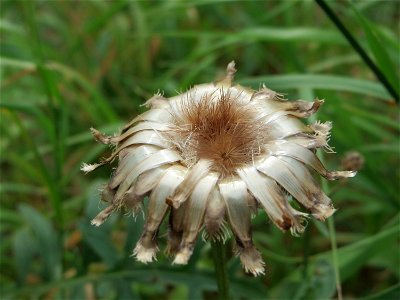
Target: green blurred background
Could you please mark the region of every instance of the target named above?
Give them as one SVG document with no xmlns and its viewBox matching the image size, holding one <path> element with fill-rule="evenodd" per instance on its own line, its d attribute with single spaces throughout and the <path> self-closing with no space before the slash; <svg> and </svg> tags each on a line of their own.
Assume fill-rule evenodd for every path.
<svg viewBox="0 0 400 300">
<path fill-rule="evenodd" d="M 338 154 L 323 154 L 329 169 L 341 169 L 340 162 L 346 151 L 357 151 L 363 155 L 366 163 L 354 179 L 322 184 L 338 209 L 334 216 L 335 230 L 329 231 L 328 224 L 310 220 L 305 234 L 296 238 L 275 228 L 262 211 L 253 221 L 254 241 L 267 263 L 267 275 L 255 278 L 245 275 L 230 249 L 232 241 L 227 242 L 228 265 L 232 294 L 235 299 L 326 299 L 336 297 L 335 269 L 339 272 L 341 288 L 346 299 L 394 299 L 399 297 L 399 113 L 397 104 L 353 48 L 314 1 L 1 1 L 1 99 L 0 106 L 1 196 L 0 299 L 212 299 L 216 297 L 216 286 L 209 244 L 199 241 L 188 267 L 171 266 L 164 254 L 160 252 L 158 262 L 148 265 L 139 264 L 129 257 L 142 229 L 143 219 L 140 214 L 136 219 L 123 215 L 115 215 L 97 230 L 88 223 L 100 210 L 98 187 L 109 178 L 112 168 L 107 167 L 85 176 L 78 170 L 82 162 L 94 162 L 109 152 L 107 148 L 94 142 L 89 132 L 91 125 L 110 135 L 144 109 L 139 106 L 160 89 L 169 97 L 197 83 L 209 82 L 224 74 L 226 64 L 232 60 L 237 62 L 237 82 L 257 89 L 263 82 L 270 88 L 286 94 L 287 98 L 311 100 L 316 97 L 327 100 L 317 116 L 322 121 L 332 120 L 334 125 L 331 143 Z M 395 1 L 327 1 L 332 9 L 399 93 L 399 3 Z M 332 241 L 337 240 L 337 261 L 332 260 Z M 164 249 L 166 228 L 164 224 L 160 248 Z"/>
</svg>

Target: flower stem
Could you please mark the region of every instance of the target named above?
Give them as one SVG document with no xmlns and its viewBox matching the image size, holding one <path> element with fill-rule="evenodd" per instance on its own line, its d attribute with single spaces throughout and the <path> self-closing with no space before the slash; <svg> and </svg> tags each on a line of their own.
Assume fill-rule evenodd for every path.
<svg viewBox="0 0 400 300">
<path fill-rule="evenodd" d="M 342 300 L 343 298 L 342 292 L 340 275 L 339 268 L 338 264 L 339 264 L 338 260 L 337 247 L 336 234 L 335 229 L 334 218 L 332 215 L 328 220 L 328 226 L 330 238 L 332 253 L 332 257 L 334 269 L 336 287 L 338 300 Z"/>
<path fill-rule="evenodd" d="M 336 233 L 334 220 L 334 216 L 330 216 L 327 221 L 331 246 L 332 257 L 332 261 L 334 270 L 335 281 L 337 293 L 337 296 L 338 300 L 342 300 L 343 298 L 342 291 L 340 274 L 339 265 L 339 261 L 337 247 Z M 325 180 L 321 181 L 323 191 L 328 195 L 330 194 L 330 190 L 328 184 Z M 320 158 L 323 163 L 324 161 L 323 155 L 321 152 L 320 154 Z"/>
<path fill-rule="evenodd" d="M 227 275 L 226 264 L 226 260 L 225 249 L 224 245 L 222 241 L 212 241 L 211 244 L 214 262 L 216 276 L 218 289 L 218 299 L 222 300 L 226 300 L 230 299 L 229 292 L 229 283 Z"/>
</svg>

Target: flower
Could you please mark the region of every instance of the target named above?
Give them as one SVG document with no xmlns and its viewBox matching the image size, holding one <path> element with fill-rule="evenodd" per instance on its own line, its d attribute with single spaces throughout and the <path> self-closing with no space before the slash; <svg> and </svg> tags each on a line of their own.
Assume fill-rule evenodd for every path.
<svg viewBox="0 0 400 300">
<path fill-rule="evenodd" d="M 264 274 L 264 262 L 252 243 L 251 218 L 262 207 L 273 223 L 283 231 L 290 230 L 293 236 L 303 232 L 308 214 L 292 207 L 289 200 L 291 195 L 318 220 L 323 220 L 335 213 L 330 198 L 323 193 L 310 172 L 310 168 L 329 180 L 355 176 L 355 171 L 327 171 L 316 155 L 314 149 L 321 148 L 331 151 L 328 142 L 330 136 L 331 122 L 317 122 L 307 126 L 298 119 L 308 117 L 316 112 L 324 101 L 318 100 L 313 102 L 284 100 L 281 95 L 263 86 L 258 92 L 232 83 L 236 71 L 234 61 L 227 65 L 227 76 L 219 82 L 197 85 L 186 92 L 169 99 L 158 93 L 144 104 L 151 109 L 138 116 L 123 128 L 120 135 L 109 137 L 92 128 L 95 139 L 101 143 L 116 145 L 112 155 L 96 165 L 83 165 L 82 170 L 88 172 L 117 158 L 119 162 L 116 171 L 102 192 L 102 199 L 110 205 L 93 219 L 92 224 L 100 226 L 112 212 L 123 207 L 136 213 L 140 208 L 144 198 L 148 196 L 147 215 L 143 232 L 133 252 L 137 260 L 146 263 L 156 260 L 158 229 L 169 211 L 168 253 L 174 256 L 173 264 L 186 264 L 191 256 L 199 232 L 204 228 L 204 238 L 209 239 L 222 239 L 226 236 L 227 224 L 236 239 L 237 253 L 246 271 L 255 275 Z"/>
</svg>

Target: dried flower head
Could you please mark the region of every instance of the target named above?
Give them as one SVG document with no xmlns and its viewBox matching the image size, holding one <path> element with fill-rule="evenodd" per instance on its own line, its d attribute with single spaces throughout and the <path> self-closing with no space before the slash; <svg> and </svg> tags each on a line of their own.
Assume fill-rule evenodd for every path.
<svg viewBox="0 0 400 300">
<path fill-rule="evenodd" d="M 146 221 L 142 235 L 133 252 L 137 260 L 146 263 L 156 259 L 158 230 L 165 216 L 169 213 L 168 253 L 174 256 L 174 264 L 186 264 L 191 256 L 198 234 L 204 228 L 204 238 L 209 239 L 225 239 L 228 225 L 235 238 L 238 255 L 246 271 L 256 275 L 264 273 L 264 263 L 259 252 L 253 246 L 251 230 L 251 217 L 259 207 L 264 209 L 273 223 L 283 231 L 290 230 L 295 236 L 303 231 L 307 214 L 292 207 L 287 199 L 291 195 L 318 220 L 324 220 L 335 211 L 328 196 L 323 193 L 311 174 L 310 168 L 329 180 L 355 176 L 355 171 L 327 171 L 316 155 L 314 149 L 321 148 L 331 151 L 328 142 L 330 135 L 331 123 L 316 123 L 306 126 L 299 120 L 316 112 L 324 101 L 318 100 L 313 102 L 284 100 L 282 96 L 264 86 L 258 92 L 232 83 L 236 65 L 232 61 L 227 68 L 227 75 L 221 82 L 198 85 L 184 93 L 168 99 L 158 93 L 144 104 L 151 109 L 132 120 L 119 135 L 112 137 L 106 136 L 92 128 L 92 133 L 100 143 L 116 145 L 112 155 L 98 164 L 82 166 L 82 170 L 88 172 L 119 157 L 119 164 L 113 176 L 102 192 L 102 199 L 110 204 L 91 222 L 97 226 L 101 225 L 113 211 L 123 207 L 136 213 L 140 208 L 144 197 L 148 196 Z"/>
<path fill-rule="evenodd" d="M 360 153 L 356 151 L 348 151 L 350 152 L 346 152 L 342 158 L 341 163 L 341 167 L 345 170 L 353 170 L 358 171 L 362 169 L 364 165 L 364 156 Z"/>
</svg>

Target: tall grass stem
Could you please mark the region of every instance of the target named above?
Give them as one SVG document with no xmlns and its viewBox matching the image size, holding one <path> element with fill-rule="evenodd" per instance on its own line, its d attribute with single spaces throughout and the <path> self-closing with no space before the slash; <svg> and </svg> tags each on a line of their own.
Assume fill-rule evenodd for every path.
<svg viewBox="0 0 400 300">
<path fill-rule="evenodd" d="M 335 283 L 337 292 L 337 296 L 338 300 L 342 300 L 343 299 L 340 275 L 338 254 L 337 243 L 335 225 L 334 220 L 334 216 L 330 216 L 327 221 L 330 240 L 331 246 L 332 260 L 334 271 Z M 323 191 L 328 195 L 330 194 L 330 189 L 328 184 L 326 180 L 321 179 L 321 183 Z M 324 163 L 323 153 L 321 152 L 320 151 L 319 156 L 320 160 Z"/>
<path fill-rule="evenodd" d="M 329 6 L 324 0 L 315 0 L 317 3 L 344 36 L 350 44 L 363 60 L 375 75 L 379 81 L 383 84 L 389 93 L 389 94 L 393 96 L 394 100 L 398 103 L 400 99 L 399 95 L 383 73 L 368 55 L 356 40 L 350 32 L 344 25 Z"/>
<path fill-rule="evenodd" d="M 338 300 L 343 300 L 339 265 L 337 251 L 337 245 L 335 228 L 334 223 L 334 218 L 332 215 L 328 220 L 328 229 L 331 247 L 332 261 L 334 272 L 335 283 L 337 292 Z M 310 240 L 309 232 L 308 229 L 305 233 L 304 252 L 304 265 L 303 274 L 308 281 L 308 276 L 309 276 L 307 267 L 309 251 L 308 247 Z M 302 98 L 309 99 L 313 99 L 315 96 L 313 90 L 308 88 L 303 88 L 299 90 L 299 92 Z M 321 179 L 321 187 L 325 194 L 330 195 L 330 189 L 328 184 L 326 180 Z M 317 155 L 323 164 L 325 164 L 324 159 L 324 153 L 320 150 Z M 309 118 L 311 122 L 316 122 L 318 119 L 318 112 Z"/>
<path fill-rule="evenodd" d="M 334 218 L 332 215 L 328 220 L 328 225 L 330 240 L 332 252 L 332 257 L 334 269 L 335 281 L 337 292 L 337 294 L 338 300 L 342 300 L 343 299 L 341 283 L 339 267 L 338 255 L 337 246 L 336 234 L 335 227 Z"/>
</svg>

